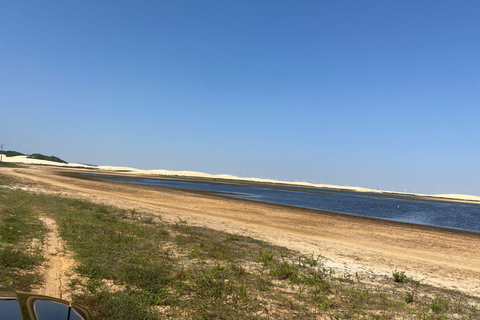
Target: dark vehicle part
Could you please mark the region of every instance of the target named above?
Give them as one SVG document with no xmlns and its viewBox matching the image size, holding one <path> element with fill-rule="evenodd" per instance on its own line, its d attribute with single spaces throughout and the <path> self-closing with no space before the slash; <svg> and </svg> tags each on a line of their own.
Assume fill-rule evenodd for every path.
<svg viewBox="0 0 480 320">
<path fill-rule="evenodd" d="M 0 320 L 93 320 L 89 312 L 81 306 L 59 299 L 51 297 L 20 292 L 9 289 L 0 288 Z"/>
</svg>

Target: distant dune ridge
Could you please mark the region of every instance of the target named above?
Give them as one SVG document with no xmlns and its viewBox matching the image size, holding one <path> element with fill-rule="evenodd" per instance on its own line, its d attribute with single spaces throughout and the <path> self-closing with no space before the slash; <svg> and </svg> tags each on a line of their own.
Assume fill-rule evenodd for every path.
<svg viewBox="0 0 480 320">
<path fill-rule="evenodd" d="M 305 182 L 300 182 L 282 181 L 270 179 L 266 179 L 251 177 L 247 178 L 224 174 L 213 174 L 191 171 L 177 171 L 157 169 L 150 170 L 146 170 L 129 167 L 109 166 L 99 166 L 76 163 L 65 163 L 46 160 L 33 158 L 26 155 L 7 156 L 3 153 L 1 161 L 13 163 L 36 164 L 75 168 L 93 169 L 132 174 L 160 175 L 169 176 L 196 177 L 218 179 L 223 179 L 244 181 L 270 183 L 296 185 L 306 187 L 339 189 L 360 192 L 375 192 L 382 193 L 391 191 L 374 190 L 369 188 L 331 185 L 327 184 L 317 184 Z M 457 194 L 438 194 L 434 195 L 416 194 L 411 195 L 432 197 L 456 200 L 462 200 L 480 202 L 480 196 Z M 399 192 L 391 192 L 393 193 L 402 194 Z"/>
</svg>

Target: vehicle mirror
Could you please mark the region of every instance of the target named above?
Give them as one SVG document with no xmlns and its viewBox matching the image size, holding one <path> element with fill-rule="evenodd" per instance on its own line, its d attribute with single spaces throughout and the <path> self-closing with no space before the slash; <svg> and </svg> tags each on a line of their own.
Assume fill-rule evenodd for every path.
<svg viewBox="0 0 480 320">
<path fill-rule="evenodd" d="M 65 304 L 53 301 L 37 299 L 33 300 L 33 307 L 37 320 L 69 320 L 69 311 L 70 307 Z"/>
<path fill-rule="evenodd" d="M 89 319 L 85 313 L 84 311 L 77 307 L 73 306 L 71 308 L 69 320 L 87 320 Z"/>
<path fill-rule="evenodd" d="M 92 317 L 86 309 L 76 304 L 71 304 L 70 302 L 52 297 L 16 291 L 8 288 L 0 288 L 0 320 L 92 320 Z"/>
<path fill-rule="evenodd" d="M 22 316 L 20 306 L 17 299 L 13 298 L 8 298 L 0 297 L 0 320 L 23 320 Z"/>
</svg>

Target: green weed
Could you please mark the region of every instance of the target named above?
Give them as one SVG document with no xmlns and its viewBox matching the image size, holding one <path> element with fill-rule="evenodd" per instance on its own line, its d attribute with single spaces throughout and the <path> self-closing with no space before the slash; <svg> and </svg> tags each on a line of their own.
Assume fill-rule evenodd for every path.
<svg viewBox="0 0 480 320">
<path fill-rule="evenodd" d="M 44 261 L 41 248 L 37 247 L 33 250 L 32 243 L 36 242 L 40 244 L 43 240 L 46 230 L 43 224 L 38 218 L 38 214 L 33 210 L 33 206 L 36 202 L 37 197 L 24 192 L 16 191 L 5 189 L 0 189 L 0 287 L 10 287 L 17 290 L 29 291 L 34 287 L 41 284 L 43 280 L 41 273 L 37 269 Z"/>
<path fill-rule="evenodd" d="M 405 273 L 405 271 L 399 271 L 395 270 L 392 274 L 395 282 L 401 283 L 405 282 L 408 278 Z"/>
<path fill-rule="evenodd" d="M 438 297 L 434 299 L 433 299 L 430 307 L 432 311 L 436 313 L 440 313 L 445 312 L 449 310 L 450 301 L 451 300 Z"/>
<path fill-rule="evenodd" d="M 408 303 L 412 303 L 414 300 L 414 293 L 412 292 L 407 292 L 405 298 L 405 302 Z"/>
</svg>

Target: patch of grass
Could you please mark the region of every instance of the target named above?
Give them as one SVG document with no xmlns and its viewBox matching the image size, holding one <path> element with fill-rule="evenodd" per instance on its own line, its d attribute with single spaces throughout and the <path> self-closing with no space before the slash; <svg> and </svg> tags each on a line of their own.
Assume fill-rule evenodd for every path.
<svg viewBox="0 0 480 320">
<path fill-rule="evenodd" d="M 232 275 L 228 267 L 225 267 L 218 265 L 211 267 L 205 267 L 194 271 L 197 273 L 192 279 L 193 281 L 191 289 L 196 295 L 208 298 L 209 299 L 217 299 L 232 295 L 234 291 L 234 287 Z"/>
<path fill-rule="evenodd" d="M 407 292 L 405 298 L 405 302 L 408 303 L 412 303 L 414 300 L 414 293 L 412 292 Z"/>
<path fill-rule="evenodd" d="M 276 263 L 276 259 L 274 258 L 274 254 L 275 253 L 264 250 L 266 251 L 261 250 L 260 253 L 259 259 L 262 263 L 264 267 L 267 267 L 274 263 Z"/>
<path fill-rule="evenodd" d="M 128 290 L 124 292 L 109 292 L 104 286 L 98 287 L 94 285 L 89 287 L 91 289 L 74 295 L 74 299 L 78 303 L 89 307 L 89 311 L 93 314 L 95 319 L 137 320 L 153 320 L 162 318 L 159 312 L 153 308 L 150 307 L 150 301 L 140 292 Z"/>
<path fill-rule="evenodd" d="M 3 246 L 0 249 L 0 287 L 8 287 L 23 291 L 30 290 L 35 286 L 41 284 L 43 281 L 43 277 L 35 268 L 39 266 L 44 260 L 43 256 L 38 253 L 31 253 L 24 250 L 15 249 L 9 246 Z"/>
<path fill-rule="evenodd" d="M 26 270 L 31 269 L 43 262 L 43 256 L 37 253 L 31 254 L 23 250 L 15 249 L 10 246 L 3 246 L 0 250 L 0 266 L 3 268 L 15 268 L 22 269 Z"/>
<path fill-rule="evenodd" d="M 9 287 L 17 290 L 28 291 L 34 287 L 42 283 L 43 279 L 41 274 L 37 269 L 44 261 L 40 245 L 43 240 L 46 231 L 42 223 L 38 218 L 38 213 L 33 209 L 36 197 L 27 193 L 5 189 L 0 189 L 0 287 Z"/>
<path fill-rule="evenodd" d="M 313 254 L 309 256 L 305 255 L 300 255 L 299 258 L 299 262 L 300 266 L 304 267 L 308 267 L 308 266 L 312 267 L 316 267 L 320 265 L 321 263 L 321 257 L 319 256 L 315 257 Z"/>
<path fill-rule="evenodd" d="M 25 168 L 25 166 L 19 165 L 15 163 L 13 163 L 1 161 L 0 163 L 0 167 L 13 168 Z"/>
<path fill-rule="evenodd" d="M 297 282 L 298 280 L 299 272 L 299 268 L 293 263 L 291 263 L 285 260 L 284 260 L 280 262 L 276 262 L 270 270 L 270 275 L 278 279 L 288 279 L 292 281 L 293 282 Z"/>
<path fill-rule="evenodd" d="M 432 300 L 430 308 L 435 313 L 441 313 L 446 312 L 449 310 L 449 306 L 451 301 L 448 299 L 443 298 L 439 297 L 437 297 Z"/>
</svg>

